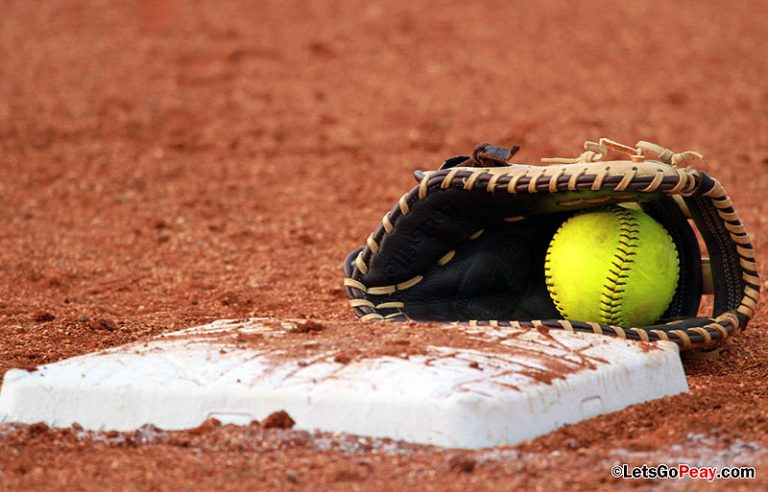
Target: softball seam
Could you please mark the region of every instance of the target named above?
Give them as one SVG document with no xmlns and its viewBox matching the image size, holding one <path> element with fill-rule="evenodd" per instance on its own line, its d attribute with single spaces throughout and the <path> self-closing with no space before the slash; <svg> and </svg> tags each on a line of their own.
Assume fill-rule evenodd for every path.
<svg viewBox="0 0 768 492">
<path fill-rule="evenodd" d="M 630 211 L 621 207 L 613 207 L 608 210 L 613 212 L 619 223 L 619 235 L 618 244 L 601 293 L 600 304 L 600 315 L 604 323 L 615 325 L 622 325 L 624 316 L 623 309 L 624 294 L 634 261 L 632 257 L 637 254 L 635 250 L 639 245 L 639 223 L 636 216 Z"/>
<path fill-rule="evenodd" d="M 565 319 L 569 319 L 568 315 L 565 311 L 558 297 L 554 291 L 554 283 L 552 279 L 551 258 L 551 247 L 548 247 L 545 257 L 544 269 L 545 273 L 545 283 L 551 299 L 559 314 Z M 569 218 L 560 226 L 550 241 L 550 245 L 553 244 L 563 226 L 571 219 Z"/>
</svg>

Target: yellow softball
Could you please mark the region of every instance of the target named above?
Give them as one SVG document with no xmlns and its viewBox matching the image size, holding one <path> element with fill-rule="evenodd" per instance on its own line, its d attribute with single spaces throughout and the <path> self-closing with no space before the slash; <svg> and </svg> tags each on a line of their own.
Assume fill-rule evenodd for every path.
<svg viewBox="0 0 768 492">
<path fill-rule="evenodd" d="M 545 273 L 547 288 L 560 315 L 566 320 L 596 322 L 630 327 L 653 324 L 662 316 L 674 296 L 679 276 L 679 262 L 676 246 L 666 229 L 647 214 L 620 206 L 612 206 L 572 216 L 562 224 L 549 244 L 545 262 Z"/>
</svg>

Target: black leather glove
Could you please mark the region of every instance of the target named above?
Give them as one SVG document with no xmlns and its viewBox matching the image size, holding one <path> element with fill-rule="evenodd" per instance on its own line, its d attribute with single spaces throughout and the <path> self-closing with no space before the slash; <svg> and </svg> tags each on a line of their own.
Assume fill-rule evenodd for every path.
<svg viewBox="0 0 768 492">
<path fill-rule="evenodd" d="M 438 171 L 415 172 L 419 184 L 404 195 L 385 216 L 364 246 L 352 252 L 345 260 L 345 288 L 355 313 L 363 320 L 404 320 L 458 322 L 496 326 L 543 327 L 604 334 L 645 341 L 670 339 L 685 349 L 715 347 L 744 328 L 754 313 L 760 284 L 751 242 L 721 184 L 704 173 L 681 165 L 702 157 L 694 152 L 674 153 L 653 143 L 641 142 L 630 148 L 604 138 L 598 143 L 587 142 L 584 153 L 576 159 L 548 159 L 548 166 L 511 164 L 507 161 L 518 150 L 481 144 L 470 155 L 448 159 Z M 667 310 L 657 325 L 639 327 L 606 325 L 589 320 L 561 320 L 544 282 L 544 258 L 549 241 L 561 223 L 578 211 L 617 203 L 635 203 L 667 229 L 676 245 L 680 262 L 679 286 Z M 696 317 L 701 297 L 710 287 L 714 292 L 714 312 L 711 317 Z M 689 218 L 703 239 L 710 257 L 704 261 Z M 611 150 L 630 155 L 624 160 L 605 160 Z"/>
</svg>

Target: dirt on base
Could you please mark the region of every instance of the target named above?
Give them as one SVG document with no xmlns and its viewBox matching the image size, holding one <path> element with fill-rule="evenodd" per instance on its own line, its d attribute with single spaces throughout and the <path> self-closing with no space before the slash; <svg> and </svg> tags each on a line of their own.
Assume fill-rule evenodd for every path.
<svg viewBox="0 0 768 492">
<path fill-rule="evenodd" d="M 566 344 L 548 328 L 539 325 L 532 333 L 526 329 L 503 327 L 474 327 L 457 323 L 450 324 L 409 322 L 397 323 L 361 323 L 353 320 L 319 322 L 314 320 L 262 319 L 254 318 L 245 320 L 229 320 L 160 337 L 194 346 L 200 343 L 220 347 L 219 354 L 242 349 L 261 354 L 265 362 L 280 365 L 290 360 L 305 366 L 315 362 L 332 360 L 342 364 L 377 358 L 421 359 L 427 366 L 441 359 L 464 359 L 466 350 L 537 361 L 534 365 L 521 364 L 515 372 L 531 379 L 548 384 L 576 372 L 596 369 L 599 364 L 608 362 L 603 358 L 589 353 L 591 348 L 604 344 L 607 340 L 582 334 L 578 348 Z M 662 349 L 654 343 L 636 342 L 638 348 L 645 353 Z M 128 345 L 126 351 L 139 354 L 145 353 L 146 343 Z M 485 370 L 476 362 L 464 361 L 468 366 L 480 370 Z"/>
<path fill-rule="evenodd" d="M 0 349 L 0 374 L 12 367 L 29 367 L 222 318 L 263 316 L 352 321 L 341 283 L 341 258 L 364 241 L 386 211 L 413 183 L 412 170 L 436 168 L 445 157 L 468 152 L 478 141 L 523 145 L 519 160 L 579 154 L 583 140 L 607 136 L 626 143 L 649 139 L 678 150 L 696 149 L 710 159 L 700 167 L 726 185 L 762 259 L 768 222 L 768 87 L 768 4 L 758 1 L 673 4 L 669 2 L 459 2 L 393 1 L 376 3 L 272 1 L 183 2 L 170 0 L 29 2 L 0 0 Z M 758 481 L 719 481 L 719 487 L 765 489 L 768 484 L 768 342 L 764 303 L 746 333 L 730 343 L 717 361 L 686 361 L 691 392 L 576 424 L 520 446 L 461 452 L 344 435 L 312 434 L 291 429 L 208 425 L 189 432 L 165 432 L 149 427 L 127 434 L 48 429 L 45 425 L 0 427 L 0 489 L 245 490 L 268 488 L 343 489 L 590 489 L 620 485 L 633 488 L 694 487 L 696 482 L 619 481 L 610 477 L 610 466 L 623 462 L 688 462 L 709 465 L 755 464 Z"/>
</svg>

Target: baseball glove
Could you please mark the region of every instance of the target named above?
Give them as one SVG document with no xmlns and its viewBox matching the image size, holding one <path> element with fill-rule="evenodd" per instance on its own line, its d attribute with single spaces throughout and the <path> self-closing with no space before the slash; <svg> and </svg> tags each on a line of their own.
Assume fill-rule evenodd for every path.
<svg viewBox="0 0 768 492">
<path fill-rule="evenodd" d="M 366 241 L 345 259 L 345 285 L 352 309 L 361 320 L 465 322 L 475 325 L 537 327 L 602 334 L 643 341 L 672 340 L 683 349 L 716 347 L 745 328 L 756 307 L 760 285 L 751 240 L 721 184 L 703 172 L 683 165 L 702 159 L 698 152 L 673 152 L 658 145 L 642 141 L 632 148 L 606 139 L 585 143 L 585 151 L 575 159 L 543 159 L 547 166 L 514 164 L 507 162 L 518 149 L 479 144 L 469 156 L 452 157 L 436 171 L 415 172 L 419 184 L 401 197 Z M 679 281 L 673 298 L 662 318 L 653 326 L 615 326 L 588 320 L 562 320 L 545 285 L 544 265 L 546 249 L 557 228 L 569 217 L 581 210 L 626 202 L 634 203 L 665 227 L 676 244 L 680 262 Z M 714 293 L 712 317 L 697 316 L 702 294 Z M 703 258 L 694 228 L 698 231 L 710 258 Z M 626 154 L 624 160 L 606 160 L 610 152 Z"/>
</svg>

